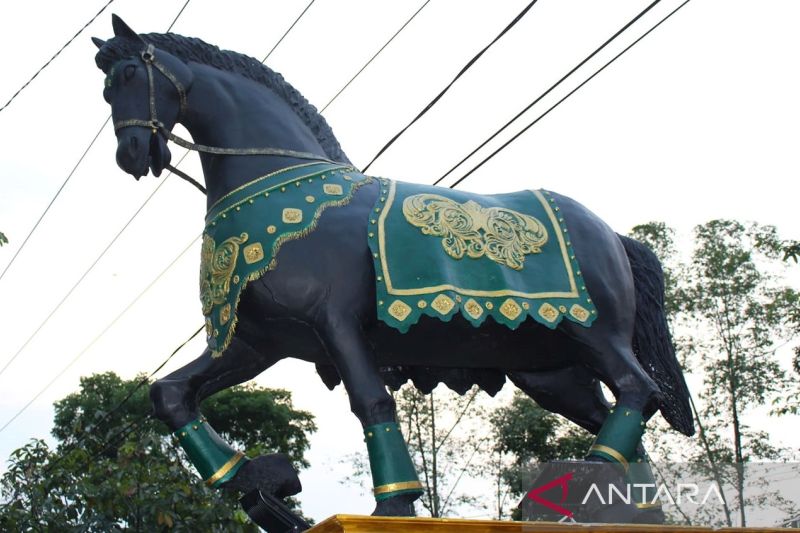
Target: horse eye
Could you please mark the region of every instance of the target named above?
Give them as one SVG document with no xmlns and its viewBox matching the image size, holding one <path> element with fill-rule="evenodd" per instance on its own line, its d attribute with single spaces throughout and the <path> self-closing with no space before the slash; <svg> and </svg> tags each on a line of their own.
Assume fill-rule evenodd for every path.
<svg viewBox="0 0 800 533">
<path fill-rule="evenodd" d="M 134 65 L 127 65 L 124 69 L 123 74 L 125 81 L 129 81 L 134 75 L 135 74 L 136 66 Z"/>
</svg>

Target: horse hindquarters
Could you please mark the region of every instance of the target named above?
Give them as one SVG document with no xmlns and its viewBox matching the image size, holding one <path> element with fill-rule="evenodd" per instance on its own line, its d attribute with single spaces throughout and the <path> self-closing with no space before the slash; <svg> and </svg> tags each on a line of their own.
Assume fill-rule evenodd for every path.
<svg viewBox="0 0 800 533">
<path fill-rule="evenodd" d="M 610 388 L 616 399 L 615 407 L 609 410 L 589 455 L 624 464 L 635 459 L 637 447 L 644 429 L 645 413 L 658 396 L 659 388 L 643 369 L 633 351 L 633 335 L 636 316 L 636 298 L 634 281 L 626 252 L 616 234 L 603 222 L 586 208 L 571 199 L 558 195 L 557 200 L 568 226 L 569 234 L 588 290 L 597 309 L 598 317 L 589 328 L 567 321 L 560 326 L 565 333 L 585 347 L 577 356 L 581 364 Z"/>
</svg>

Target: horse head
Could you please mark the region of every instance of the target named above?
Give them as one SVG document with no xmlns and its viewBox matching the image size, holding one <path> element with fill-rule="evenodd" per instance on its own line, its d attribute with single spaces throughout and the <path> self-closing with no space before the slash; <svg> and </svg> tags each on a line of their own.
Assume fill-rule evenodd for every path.
<svg viewBox="0 0 800 533">
<path fill-rule="evenodd" d="M 182 118 L 186 110 L 186 100 L 193 81 L 193 73 L 183 61 L 147 42 L 147 36 L 138 35 L 120 18 L 115 15 L 111 18 L 115 36 L 107 42 L 93 37 L 93 41 L 99 50 L 95 58 L 97 65 L 106 75 L 103 97 L 112 107 L 112 117 L 118 142 L 116 159 L 120 168 L 138 179 L 150 170 L 157 177 L 170 162 L 171 154 L 167 146 L 166 136 Z"/>
</svg>

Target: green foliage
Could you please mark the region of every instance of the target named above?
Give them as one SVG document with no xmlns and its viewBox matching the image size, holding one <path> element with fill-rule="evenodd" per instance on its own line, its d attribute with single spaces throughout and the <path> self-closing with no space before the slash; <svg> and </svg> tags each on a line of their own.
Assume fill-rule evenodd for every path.
<svg viewBox="0 0 800 533">
<path fill-rule="evenodd" d="M 792 257 L 792 244 L 780 241 L 774 227 L 727 220 L 713 220 L 694 229 L 694 247 L 689 261 L 681 262 L 673 245 L 673 231 L 662 223 L 650 223 L 635 227 L 631 236 L 649 245 L 664 263 L 667 294 L 667 312 L 674 331 L 680 331 L 676 344 L 684 365 L 703 376 L 703 389 L 694 395 L 702 400 L 697 416 L 700 428 L 698 446 L 686 446 L 683 459 L 709 466 L 709 474 L 721 482 L 718 465 L 785 458 L 785 451 L 774 445 L 767 433 L 755 430 L 746 424 L 744 418 L 756 408 L 774 405 L 773 415 L 797 411 L 797 388 L 788 377 L 777 356 L 778 350 L 795 341 L 800 333 L 800 293 L 784 284 L 781 274 L 787 258 Z M 740 524 L 745 525 L 744 468 L 733 468 L 731 481 L 738 493 L 737 505 Z M 730 512 L 727 517 L 727 526 L 732 524 Z"/>
<path fill-rule="evenodd" d="M 146 386 L 139 388 L 121 409 L 106 417 L 107 413 L 132 391 L 143 378 L 127 381 L 110 372 L 82 378 L 80 390 L 56 402 L 53 434 L 59 444 L 52 450 L 42 440 L 36 440 L 12 453 L 7 470 L 0 479 L 0 493 L 4 502 L 0 507 L 0 531 L 259 531 L 238 506 L 237 495 L 208 489 L 197 476 L 169 435 L 166 426 L 148 417 L 150 409 Z M 253 453 L 286 452 L 297 465 L 306 465 L 304 454 L 308 447 L 308 434 L 315 429 L 312 414 L 292 409 L 289 392 L 250 386 L 232 387 L 206 401 L 203 406 L 204 413 L 220 435 Z"/>
<path fill-rule="evenodd" d="M 505 500 L 510 498 L 514 503 L 527 491 L 531 488 L 531 463 L 541 463 L 556 460 L 579 460 L 584 458 L 593 440 L 593 435 L 563 418 L 544 409 L 520 391 L 516 391 L 510 403 L 494 410 L 489 417 L 495 440 L 495 459 L 499 467 L 496 472 L 502 489 L 498 494 L 498 510 L 502 508 Z M 498 512 L 498 518 L 502 518 L 503 512 Z"/>
<path fill-rule="evenodd" d="M 0 246 L 1 246 L 8 243 L 8 240 L 6 236 L 1 232 L 0 233 Z"/>
</svg>

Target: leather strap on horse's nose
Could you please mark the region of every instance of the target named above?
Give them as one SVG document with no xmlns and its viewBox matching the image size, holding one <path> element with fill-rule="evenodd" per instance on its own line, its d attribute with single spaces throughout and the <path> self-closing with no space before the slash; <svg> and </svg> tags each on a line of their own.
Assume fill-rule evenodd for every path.
<svg viewBox="0 0 800 533">
<path fill-rule="evenodd" d="M 317 154 L 286 149 L 268 147 L 256 148 L 232 148 L 208 146 L 194 143 L 179 137 L 170 131 L 158 118 L 156 107 L 156 100 L 153 71 L 154 67 L 172 83 L 178 93 L 180 105 L 176 123 L 182 119 L 187 109 L 187 92 L 175 75 L 156 59 L 154 46 L 150 43 L 141 53 L 141 58 L 146 67 L 148 79 L 148 100 L 150 116 L 150 120 L 130 119 L 114 122 L 115 132 L 127 127 L 143 127 L 151 129 L 152 134 L 162 133 L 164 137 L 187 149 L 215 155 L 257 155 L 278 156 L 321 161 L 332 163 L 336 162 Z M 206 189 L 198 182 L 185 173 L 168 164 L 165 168 L 192 184 L 206 195 Z"/>
</svg>

